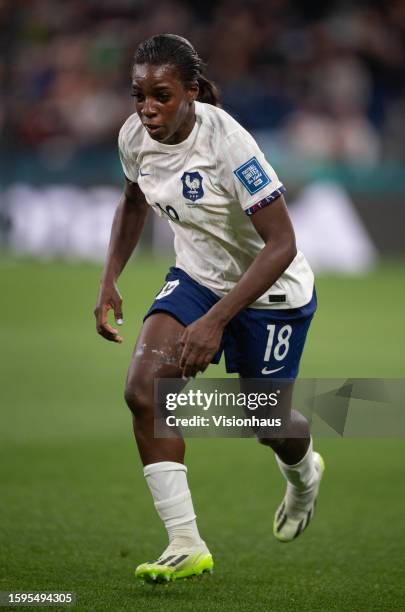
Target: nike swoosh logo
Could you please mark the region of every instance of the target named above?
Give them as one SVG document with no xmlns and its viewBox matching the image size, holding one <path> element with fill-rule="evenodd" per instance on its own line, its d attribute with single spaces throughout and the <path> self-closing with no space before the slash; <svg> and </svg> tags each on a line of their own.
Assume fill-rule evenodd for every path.
<svg viewBox="0 0 405 612">
<path fill-rule="evenodd" d="M 140 175 L 142 176 L 146 176 L 152 174 L 150 173 L 142 173 L 141 169 L 140 171 Z"/>
<path fill-rule="evenodd" d="M 267 375 L 265 374 L 270 374 L 275 373 L 279 371 L 285 367 L 283 366 L 280 367 L 276 369 L 270 370 L 268 370 L 265 366 L 262 370 L 262 374 Z"/>
</svg>

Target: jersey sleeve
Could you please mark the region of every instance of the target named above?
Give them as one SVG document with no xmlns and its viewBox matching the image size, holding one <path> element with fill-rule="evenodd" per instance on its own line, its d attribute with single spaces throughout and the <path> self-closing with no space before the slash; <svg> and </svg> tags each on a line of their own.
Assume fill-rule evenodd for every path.
<svg viewBox="0 0 405 612">
<path fill-rule="evenodd" d="M 137 183 L 139 174 L 139 167 L 134 158 L 133 154 L 131 155 L 128 145 L 128 122 L 126 122 L 121 128 L 119 133 L 118 142 L 119 155 L 123 171 L 128 180 L 132 182 Z"/>
<path fill-rule="evenodd" d="M 273 168 L 268 162 L 253 137 L 246 130 L 240 129 L 229 134 L 225 139 L 222 156 L 223 160 L 220 167 L 220 178 L 222 184 L 234 199 L 238 201 L 247 215 L 251 215 L 261 208 L 265 207 L 286 191 Z"/>
</svg>

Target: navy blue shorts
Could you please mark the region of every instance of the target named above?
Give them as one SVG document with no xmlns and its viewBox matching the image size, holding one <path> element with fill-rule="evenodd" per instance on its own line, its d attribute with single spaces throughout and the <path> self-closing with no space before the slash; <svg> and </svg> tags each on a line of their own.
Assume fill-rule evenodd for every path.
<svg viewBox="0 0 405 612">
<path fill-rule="evenodd" d="M 219 363 L 222 353 L 224 352 L 227 373 L 238 373 L 244 378 L 272 378 L 293 379 L 297 377 L 300 361 L 309 327 L 317 305 L 315 288 L 311 301 L 303 307 L 292 309 L 264 309 L 246 308 L 234 317 L 225 328 L 220 348 L 211 361 L 215 364 Z M 181 269 L 172 267 L 166 277 L 166 282 L 158 294 L 144 319 L 157 312 L 167 312 L 186 327 L 205 314 L 220 298 L 209 289 L 199 284 Z"/>
</svg>

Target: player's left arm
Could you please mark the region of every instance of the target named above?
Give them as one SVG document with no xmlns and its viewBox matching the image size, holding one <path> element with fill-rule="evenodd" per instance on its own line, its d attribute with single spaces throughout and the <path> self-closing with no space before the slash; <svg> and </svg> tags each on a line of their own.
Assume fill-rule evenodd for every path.
<svg viewBox="0 0 405 612">
<path fill-rule="evenodd" d="M 186 376 L 191 376 L 206 369 L 215 353 L 219 348 L 224 328 L 229 321 L 239 312 L 251 304 L 271 287 L 288 267 L 295 257 L 297 253 L 294 230 L 285 203 L 284 197 L 280 195 L 275 201 L 255 212 L 250 218 L 256 230 L 263 240 L 265 244 L 261 251 L 233 289 L 214 306 L 202 317 L 186 328 L 182 338 L 183 349 L 180 364 Z"/>
</svg>

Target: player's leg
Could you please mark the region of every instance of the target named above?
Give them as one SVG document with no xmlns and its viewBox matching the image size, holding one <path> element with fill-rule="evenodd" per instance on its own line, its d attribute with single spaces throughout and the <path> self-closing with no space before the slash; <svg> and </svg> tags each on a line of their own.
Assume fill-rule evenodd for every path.
<svg viewBox="0 0 405 612">
<path fill-rule="evenodd" d="M 316 304 L 315 295 L 311 303 L 303 308 L 302 312 L 295 311 L 279 313 L 249 309 L 240 314 L 235 322 L 234 337 L 239 349 L 234 352 L 239 356 L 238 370 L 244 386 L 251 390 L 252 384 L 248 379 L 268 380 L 270 386 L 272 379 L 278 377 L 291 382 L 282 384 L 278 407 L 282 415 L 283 427 L 282 435 L 269 435 L 258 434 L 258 441 L 274 450 L 280 471 L 287 481 L 287 490 L 282 503 L 276 512 L 273 532 L 278 539 L 285 542 L 290 541 L 302 533 L 312 519 L 323 469 L 323 461 L 319 454 L 313 451 L 309 425 L 304 416 L 292 408 L 293 383 L 296 377 L 308 330 Z"/>
<path fill-rule="evenodd" d="M 307 528 L 313 517 L 324 466 L 322 458 L 318 453 L 313 451 L 312 444 L 308 422 L 304 416 L 291 408 L 291 403 L 294 381 L 281 384 L 274 380 L 274 387 L 271 381 L 263 381 L 265 386 L 259 389 L 257 383 L 241 378 L 240 382 L 241 390 L 247 393 L 252 393 L 252 389 L 256 386 L 256 391 L 272 393 L 277 389 L 279 391 L 277 408 L 271 410 L 269 414 L 258 414 L 257 417 L 281 416 L 282 426 L 282 431 L 275 430 L 271 431 L 265 428 L 255 432 L 257 440 L 262 444 L 271 448 L 274 452 L 278 466 L 287 483 L 285 495 L 275 514 L 273 524 L 273 534 L 280 542 L 288 542 L 296 538 Z"/>
<path fill-rule="evenodd" d="M 171 316 L 165 313 L 155 313 L 146 319 L 135 347 L 128 374 L 125 392 L 125 399 L 132 413 L 134 433 L 144 468 L 144 474 L 154 501 L 155 507 L 167 530 L 169 541 L 169 545 L 161 556 L 154 562 L 141 564 L 136 571 L 136 576 L 152 582 L 167 581 L 191 575 L 199 574 L 206 570 L 211 570 L 213 566 L 212 558 L 198 531 L 194 509 L 187 481 L 187 467 L 183 464 L 185 447 L 183 439 L 179 437 L 154 438 L 154 379 L 159 378 L 174 378 L 181 379 L 181 371 L 178 365 L 180 354 L 179 340 L 184 330 L 184 326 Z"/>
<path fill-rule="evenodd" d="M 287 482 L 286 493 L 274 516 L 273 527 L 273 534 L 280 542 L 288 542 L 296 538 L 307 528 L 313 517 L 320 484 L 324 468 L 324 463 L 320 454 L 314 451 L 308 421 L 302 414 L 292 408 L 293 382 L 281 386 L 281 394 L 279 403 L 285 424 L 283 428 L 282 437 L 276 437 L 258 436 L 258 441 L 262 444 L 270 447 L 274 451 L 276 460 L 280 470 Z"/>
<path fill-rule="evenodd" d="M 173 317 L 163 312 L 159 312 L 147 318 L 141 330 L 134 349 L 127 376 L 125 391 L 125 400 L 132 413 L 134 433 L 140 456 L 144 466 L 163 461 L 170 461 L 183 463 L 185 450 L 184 440 L 180 437 L 169 436 L 156 439 L 154 432 L 155 417 L 154 396 L 154 379 L 163 378 L 181 379 L 182 375 L 179 365 L 180 351 L 179 341 L 185 327 Z"/>
</svg>

